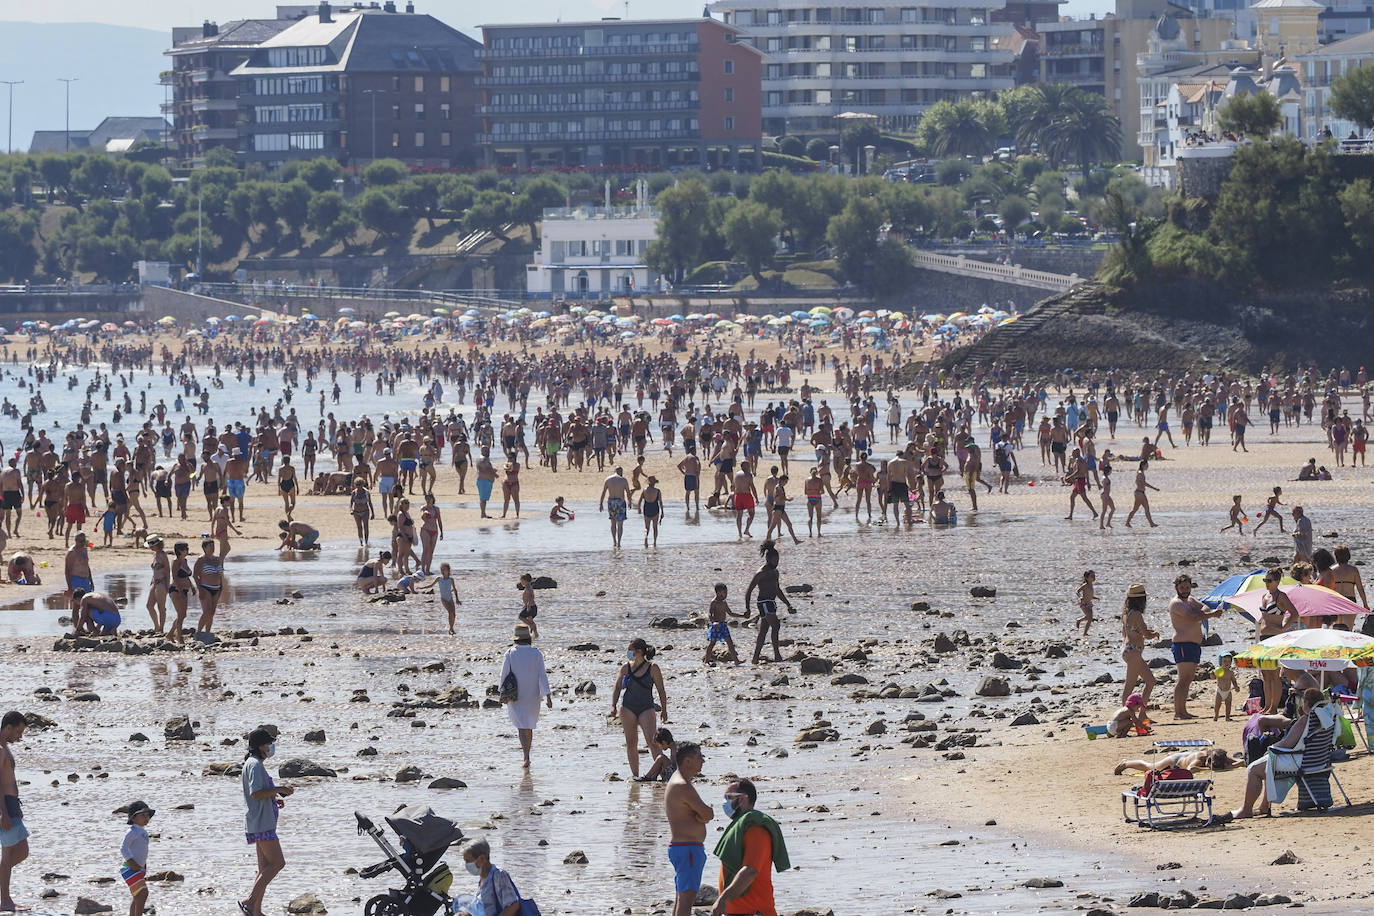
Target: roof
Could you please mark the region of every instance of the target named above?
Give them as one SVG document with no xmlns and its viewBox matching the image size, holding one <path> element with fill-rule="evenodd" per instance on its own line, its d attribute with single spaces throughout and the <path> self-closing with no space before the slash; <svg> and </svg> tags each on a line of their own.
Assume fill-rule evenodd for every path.
<svg viewBox="0 0 1374 916">
<path fill-rule="evenodd" d="M 293 24 L 291 20 L 283 19 L 247 19 L 231 21 L 219 27 L 218 34 L 208 37 L 199 37 L 176 44 L 173 48 L 165 53 L 172 55 L 198 52 L 213 47 L 252 47 L 264 42 Z"/>
<path fill-rule="evenodd" d="M 334 11 L 331 22 L 321 22 L 317 16 L 310 16 L 297 22 L 261 43 L 248 61 L 233 69 L 234 76 L 262 76 L 301 73 L 354 72 L 385 72 L 436 73 L 481 72 L 474 52 L 481 48 L 480 43 L 427 14 L 401 13 L 369 8 Z M 267 54 L 272 48 L 323 47 L 327 49 L 324 64 L 298 67 L 272 67 L 267 65 Z"/>
<path fill-rule="evenodd" d="M 39 130 L 34 132 L 29 149 L 29 154 L 53 153 L 62 153 L 68 150 L 68 136 L 70 140 L 70 149 L 77 150 L 83 150 L 88 148 L 90 131 L 84 130 L 74 130 L 69 133 L 61 130 Z"/>
<path fill-rule="evenodd" d="M 1270 10 L 1275 9 L 1292 9 L 1296 10 L 1309 9 L 1324 10 L 1325 6 L 1315 0 L 1259 0 L 1251 5 L 1250 9 Z"/>
<path fill-rule="evenodd" d="M 107 149 L 110 141 L 125 140 L 136 141 L 143 138 L 161 141 L 162 132 L 170 127 L 166 120 L 160 117 L 107 117 L 93 130 L 88 133 L 90 147 L 96 149 Z"/>
<path fill-rule="evenodd" d="M 1008 50 L 1018 55 L 1022 53 L 1027 44 L 1039 46 L 1040 36 L 1031 26 L 1013 25 L 1013 32 L 1009 35 L 993 36 L 990 45 L 994 50 Z"/>
<path fill-rule="evenodd" d="M 1295 56 L 1299 59 L 1313 59 L 1352 58 L 1368 56 L 1374 57 L 1374 31 L 1367 31 L 1321 47 L 1315 50 Z"/>
<path fill-rule="evenodd" d="M 596 20 L 564 22 L 522 23 L 499 23 L 479 25 L 479 29 L 518 29 L 551 28 L 570 29 L 603 28 L 620 26 L 639 28 L 651 27 L 695 25 L 705 21 L 714 21 L 716 25 L 722 26 L 733 31 L 733 27 L 707 17 L 692 19 L 629 19 L 611 18 Z"/>
</svg>

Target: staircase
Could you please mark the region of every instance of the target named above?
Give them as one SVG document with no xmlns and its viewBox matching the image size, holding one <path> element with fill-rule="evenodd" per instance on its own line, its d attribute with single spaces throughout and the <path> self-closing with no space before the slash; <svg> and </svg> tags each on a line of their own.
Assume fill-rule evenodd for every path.
<svg viewBox="0 0 1374 916">
<path fill-rule="evenodd" d="M 986 367 L 995 363 L 1016 368 L 1024 368 L 1024 362 L 1018 358 L 1018 350 L 1030 340 L 1050 338 L 1055 332 L 1055 326 L 1085 315 L 1100 315 L 1106 312 L 1106 304 L 1100 284 L 1085 281 L 1068 291 L 1041 301 L 1013 322 L 993 329 L 974 343 L 955 349 L 942 362 L 949 366 L 978 363 Z"/>
</svg>

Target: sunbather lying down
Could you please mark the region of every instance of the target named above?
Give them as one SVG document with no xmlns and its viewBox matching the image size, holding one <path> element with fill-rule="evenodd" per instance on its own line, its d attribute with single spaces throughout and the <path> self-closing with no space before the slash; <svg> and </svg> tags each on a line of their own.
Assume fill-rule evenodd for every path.
<svg viewBox="0 0 1374 916">
<path fill-rule="evenodd" d="M 1167 755 L 1153 762 L 1142 760 L 1123 760 L 1115 767 L 1114 774 L 1119 775 L 1128 772 L 1162 771 L 1168 769 L 1186 769 L 1193 772 L 1205 769 L 1216 771 L 1222 771 L 1241 766 L 1244 761 L 1240 758 L 1230 756 L 1226 750 L 1219 748 L 1206 748 L 1190 752 L 1186 751 Z"/>
</svg>

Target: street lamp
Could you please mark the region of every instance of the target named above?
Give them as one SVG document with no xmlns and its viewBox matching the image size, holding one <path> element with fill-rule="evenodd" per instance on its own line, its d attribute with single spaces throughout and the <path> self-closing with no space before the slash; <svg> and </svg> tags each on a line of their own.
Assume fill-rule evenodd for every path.
<svg viewBox="0 0 1374 916">
<path fill-rule="evenodd" d="M 6 80 L 0 83 L 8 86 L 9 103 L 8 110 L 7 153 L 13 153 L 12 142 L 12 120 L 13 98 L 13 87 L 23 83 L 22 79 L 10 81 Z"/>
<path fill-rule="evenodd" d="M 384 90 L 377 89 L 366 89 L 361 91 L 367 95 L 371 96 L 371 161 L 376 161 L 376 96 Z"/>
<path fill-rule="evenodd" d="M 64 136 L 64 152 L 69 152 L 70 148 L 70 83 L 80 80 L 78 78 L 56 78 L 65 83 L 66 114 Z"/>
</svg>

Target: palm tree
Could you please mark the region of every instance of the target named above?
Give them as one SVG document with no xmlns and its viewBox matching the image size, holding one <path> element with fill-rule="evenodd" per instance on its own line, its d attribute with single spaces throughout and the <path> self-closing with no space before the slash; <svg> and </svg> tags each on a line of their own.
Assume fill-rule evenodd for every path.
<svg viewBox="0 0 1374 916">
<path fill-rule="evenodd" d="M 976 107 L 970 101 L 964 100 L 953 104 L 939 120 L 938 131 L 931 142 L 931 152 L 940 157 L 967 155 L 982 155 L 992 144 L 987 126 Z"/>
<path fill-rule="evenodd" d="M 1020 150 L 1028 152 L 1032 146 L 1038 144 L 1042 153 L 1049 159 L 1051 167 L 1058 167 L 1055 157 L 1046 147 L 1051 127 L 1067 107 L 1070 96 L 1079 89 L 1065 83 L 1049 83 L 1033 87 L 1030 104 L 1016 114 L 1014 122 L 1009 125 L 1015 135 Z"/>
<path fill-rule="evenodd" d="M 1121 124 L 1104 96 L 1074 88 L 1068 95 L 1049 127 L 1048 135 L 1042 140 L 1042 147 L 1048 147 L 1056 157 L 1065 160 L 1077 157 L 1085 183 L 1090 175 L 1089 169 L 1092 161 L 1113 157 L 1118 154 L 1122 139 Z"/>
</svg>

